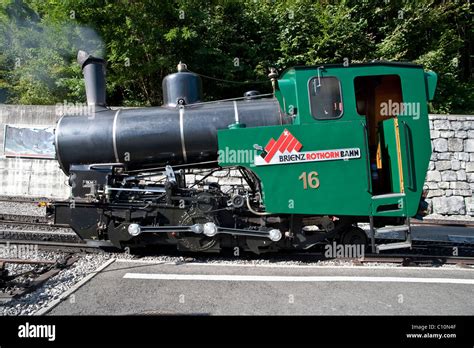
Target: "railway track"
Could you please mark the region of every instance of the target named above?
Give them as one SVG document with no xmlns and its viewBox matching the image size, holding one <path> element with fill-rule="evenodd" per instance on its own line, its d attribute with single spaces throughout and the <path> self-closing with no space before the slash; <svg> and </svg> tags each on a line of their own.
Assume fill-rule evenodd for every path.
<svg viewBox="0 0 474 348">
<path fill-rule="evenodd" d="M 41 197 L 28 197 L 8 196 L 0 196 L 0 202 L 5 202 L 26 203 L 32 203 L 47 202 L 51 202 L 52 200 L 51 198 Z"/>
<path fill-rule="evenodd" d="M 376 254 L 378 255 L 367 255 L 359 259 L 354 259 L 353 262 L 356 265 L 362 265 L 368 263 L 393 263 L 400 264 L 403 266 L 414 266 L 425 265 L 429 266 L 452 265 L 457 265 L 462 267 L 467 266 L 474 266 L 474 257 L 443 256 L 414 255 L 408 254 L 384 255 Z"/>
<path fill-rule="evenodd" d="M 89 253 L 91 252 L 96 253 L 100 253 L 104 252 L 99 246 L 87 244 L 83 242 L 67 242 L 55 241 L 33 240 L 7 239 L 0 239 L 0 243 L 10 246 L 21 245 L 36 246 L 40 250 L 62 252 L 84 253 L 85 252 Z"/>
<path fill-rule="evenodd" d="M 102 251 L 96 247 L 88 245 L 81 240 L 70 228 L 68 225 L 53 225 L 51 221 L 45 216 L 24 215 L 12 214 L 0 214 L 0 243 L 12 245 L 36 245 L 40 250 L 63 251 L 67 252 Z"/>
<path fill-rule="evenodd" d="M 14 230 L 12 228 L 8 230 L 0 230 L 0 242 L 4 243 L 9 242 L 18 241 L 31 244 L 36 244 L 36 242 L 65 243 L 81 243 L 81 241 L 76 234 L 72 233 L 55 232 L 47 231 Z"/>
<path fill-rule="evenodd" d="M 107 246 L 107 244 L 98 242 L 94 245 L 88 244 L 79 239 L 75 233 L 71 232 L 54 231 L 10 229 L 0 229 L 0 243 L 35 244 L 42 248 L 53 247 L 59 248 L 64 247 L 70 248 L 75 246 L 81 249 L 86 248 L 89 250 L 103 246 Z M 422 241 L 414 240 L 411 249 L 405 250 L 403 254 L 395 250 L 391 250 L 385 251 L 380 254 L 367 254 L 372 258 L 376 256 L 387 257 L 396 257 L 397 255 L 410 256 L 416 256 L 428 258 L 451 258 L 461 257 L 474 259 L 474 245 L 469 243 L 430 241 Z M 287 253 L 288 255 L 306 257 L 319 259 L 319 256 L 324 255 L 321 245 L 317 251 L 311 250 L 304 252 L 296 251 Z M 392 240 L 378 240 L 378 243 L 390 242 Z M 257 258 L 261 256 L 256 255 Z M 275 254 L 269 254 L 275 256 Z"/>
<path fill-rule="evenodd" d="M 465 267 L 474 266 L 474 257 L 445 256 L 437 255 L 426 255 L 405 253 L 389 254 L 366 254 L 362 257 L 344 258 L 325 258 L 324 253 L 310 253 L 306 254 L 297 254 L 305 260 L 320 261 L 328 261 L 335 260 L 343 262 L 352 262 L 353 266 L 358 266 L 370 264 L 398 264 L 405 267 L 414 266 L 431 266 L 454 265 Z"/>
<path fill-rule="evenodd" d="M 7 223 L 27 225 L 36 225 L 53 226 L 53 224 L 52 220 L 46 216 L 32 215 L 10 214 L 0 213 L 0 223 Z M 66 225 L 54 225 L 54 226 L 59 227 L 69 227 Z"/>
<path fill-rule="evenodd" d="M 62 258 L 55 261 L 47 260 L 4 259 L 0 259 L 0 287 L 2 291 L 0 291 L 0 302 L 7 302 L 21 297 L 28 293 L 33 291 L 41 286 L 47 281 L 58 274 L 62 270 L 71 266 L 78 260 L 78 257 L 72 255 L 68 255 L 64 258 Z M 6 264 L 19 264 L 32 266 L 32 268 L 26 271 L 14 274 L 10 274 L 8 270 L 5 267 Z"/>
<path fill-rule="evenodd" d="M 410 224 L 413 226 L 445 226 L 466 227 L 474 227 L 474 221 L 466 220 L 451 220 L 431 219 L 423 220 L 413 219 L 414 218 L 410 219 Z"/>
<path fill-rule="evenodd" d="M 428 256 L 451 257 L 474 257 L 474 244 L 471 243 L 439 241 L 430 241 L 412 240 L 412 247 L 409 252 L 406 252 L 407 255 L 421 255 Z M 386 255 L 393 255 L 399 253 L 395 250 L 388 250 L 383 252 Z M 394 242 L 389 240 L 381 240 L 376 241 L 381 244 L 385 243 Z"/>
<path fill-rule="evenodd" d="M 474 265 L 474 256 L 463 256 L 444 255 L 439 253 L 435 254 L 420 254 L 420 249 L 415 247 L 410 252 L 398 253 L 365 254 L 360 257 L 342 257 L 330 258 L 326 257 L 324 252 L 311 252 L 313 251 L 302 252 L 296 251 L 283 254 L 277 254 L 256 255 L 250 254 L 242 257 L 246 259 L 266 259 L 292 261 L 310 263 L 316 262 L 333 261 L 351 262 L 355 265 L 362 265 L 372 263 L 393 263 L 408 266 L 424 265 L 439 266 L 444 264 L 451 265 L 469 266 Z M 7 243 L 10 245 L 34 245 L 43 250 L 48 250 L 79 253 L 83 252 L 101 253 L 105 251 L 98 246 L 87 244 L 77 239 L 75 242 L 52 241 L 48 240 L 14 239 L 0 239 L 0 243 Z M 160 254 L 171 256 L 178 256 L 182 255 L 200 258 L 204 254 L 186 254 L 180 253 L 174 250 L 160 250 Z M 137 252 L 136 257 L 147 256 L 149 254 Z M 215 258 L 211 255 L 205 255 L 206 258 Z M 235 261 L 235 257 L 230 259 Z M 221 256 L 216 257 L 218 260 Z"/>
</svg>

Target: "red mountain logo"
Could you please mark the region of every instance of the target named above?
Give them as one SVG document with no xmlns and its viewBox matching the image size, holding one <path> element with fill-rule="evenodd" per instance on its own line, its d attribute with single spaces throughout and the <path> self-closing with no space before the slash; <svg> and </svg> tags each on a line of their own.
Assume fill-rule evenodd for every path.
<svg viewBox="0 0 474 348">
<path fill-rule="evenodd" d="M 277 140 L 271 138 L 268 143 L 265 147 L 263 153 L 262 151 L 261 157 L 268 163 L 270 162 L 277 152 L 283 153 L 286 151 L 290 153 L 294 151 L 298 152 L 302 147 L 302 145 L 286 128 Z"/>
<path fill-rule="evenodd" d="M 265 147 L 263 148 L 257 144 L 253 145 L 255 149 L 262 151 L 259 155 L 255 155 L 254 165 L 258 166 L 301 163 L 306 162 L 317 162 L 321 161 L 346 160 L 356 159 L 361 157 L 361 152 L 360 148 L 345 148 L 320 150 L 300 151 L 303 146 L 286 128 L 277 139 L 271 138 Z"/>
</svg>

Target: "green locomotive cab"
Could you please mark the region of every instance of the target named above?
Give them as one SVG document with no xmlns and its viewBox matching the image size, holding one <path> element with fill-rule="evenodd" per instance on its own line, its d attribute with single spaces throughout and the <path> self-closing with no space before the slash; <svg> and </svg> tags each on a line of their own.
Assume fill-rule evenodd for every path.
<svg viewBox="0 0 474 348">
<path fill-rule="evenodd" d="M 220 166 L 243 166 L 254 172 L 261 181 L 263 203 L 266 211 L 275 214 L 293 214 L 365 217 L 412 217 L 417 213 L 431 153 L 431 147 L 427 103 L 433 98 L 437 80 L 435 72 L 425 72 L 421 66 L 408 63 L 374 62 L 365 64 L 335 64 L 310 67 L 296 67 L 285 71 L 275 85 L 275 96 L 280 104 L 282 114 L 288 118 L 288 123 L 276 126 L 219 130 L 218 135 L 219 151 L 254 151 L 250 161 L 231 162 L 224 156 L 219 157 Z"/>
</svg>

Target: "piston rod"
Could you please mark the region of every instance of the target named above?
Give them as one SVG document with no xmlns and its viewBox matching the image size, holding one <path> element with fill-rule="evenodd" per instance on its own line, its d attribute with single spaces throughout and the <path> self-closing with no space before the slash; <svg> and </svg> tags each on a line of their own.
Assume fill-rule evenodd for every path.
<svg viewBox="0 0 474 348">
<path fill-rule="evenodd" d="M 234 228 L 220 227 L 211 222 L 208 222 L 204 224 L 196 224 L 188 226 L 142 226 L 133 223 L 129 225 L 128 230 L 129 234 L 136 237 L 142 233 L 159 233 L 182 232 L 191 232 L 197 234 L 204 234 L 205 236 L 212 237 L 218 234 L 228 234 L 236 236 L 258 237 L 263 238 L 267 238 L 275 242 L 279 241 L 282 237 L 281 231 L 277 229 L 272 229 L 268 231 L 260 231 L 245 229 L 238 229 Z"/>
</svg>

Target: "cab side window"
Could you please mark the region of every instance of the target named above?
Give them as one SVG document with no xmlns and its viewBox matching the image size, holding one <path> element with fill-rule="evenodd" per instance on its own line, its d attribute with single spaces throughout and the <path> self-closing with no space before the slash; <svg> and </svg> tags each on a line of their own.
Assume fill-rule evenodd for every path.
<svg viewBox="0 0 474 348">
<path fill-rule="evenodd" d="M 311 113 L 314 119 L 333 119 L 341 117 L 343 112 L 343 107 L 340 83 L 336 77 L 315 77 L 309 80 L 309 92 Z"/>
</svg>

